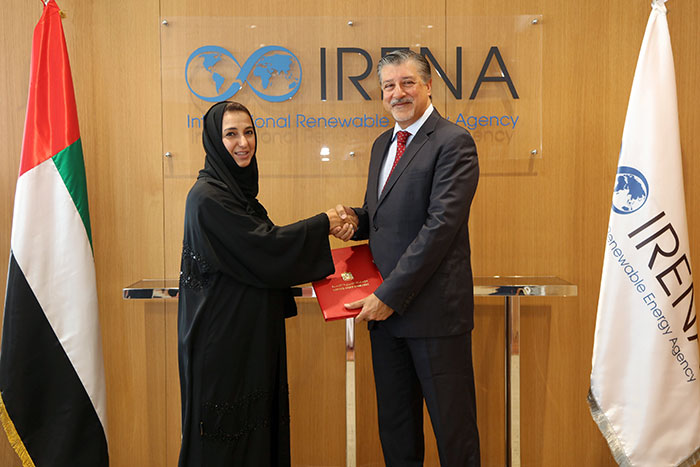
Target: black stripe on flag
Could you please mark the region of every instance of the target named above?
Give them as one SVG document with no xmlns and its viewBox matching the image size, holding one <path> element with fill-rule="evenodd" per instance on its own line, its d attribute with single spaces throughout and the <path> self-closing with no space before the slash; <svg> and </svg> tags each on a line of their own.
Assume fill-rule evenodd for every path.
<svg viewBox="0 0 700 467">
<path fill-rule="evenodd" d="M 0 390 L 8 413 L 31 458 L 37 466 L 80 466 L 99 467 L 108 465 L 107 445 L 104 430 L 86 391 L 15 259 L 11 253 L 8 276 L 0 361 Z"/>
</svg>

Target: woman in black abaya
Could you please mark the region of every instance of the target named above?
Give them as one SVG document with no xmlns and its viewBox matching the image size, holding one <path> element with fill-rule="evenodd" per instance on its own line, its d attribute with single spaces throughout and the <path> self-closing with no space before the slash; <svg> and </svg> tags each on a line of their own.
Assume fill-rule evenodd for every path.
<svg viewBox="0 0 700 467">
<path fill-rule="evenodd" d="M 203 142 L 206 153 L 205 165 L 187 196 L 178 310 L 178 346 L 182 405 L 182 440 L 179 467 L 254 466 L 290 466 L 289 411 L 284 318 L 295 315 L 297 309 L 289 286 L 323 278 L 334 271 L 328 239 L 329 231 L 341 229 L 341 221 L 334 210 L 282 227 L 274 225 L 258 200 L 258 173 L 256 155 L 256 133 L 249 111 L 239 103 L 225 102 L 213 105 L 204 117 Z M 343 230 L 353 228 L 345 223 Z"/>
</svg>

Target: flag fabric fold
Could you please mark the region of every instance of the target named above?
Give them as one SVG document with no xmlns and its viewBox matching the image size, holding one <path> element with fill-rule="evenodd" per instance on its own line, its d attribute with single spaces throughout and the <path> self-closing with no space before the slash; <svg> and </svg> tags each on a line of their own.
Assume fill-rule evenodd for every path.
<svg viewBox="0 0 700 467">
<path fill-rule="evenodd" d="M 638 59 L 628 105 L 606 239 L 592 361 L 591 384 L 588 400 L 592 414 L 607 441 L 617 464 L 628 466 L 689 466 L 700 460 L 700 372 L 693 282 L 686 217 L 674 66 L 665 4 L 659 0 L 654 0 Z"/>
<path fill-rule="evenodd" d="M 108 453 L 106 435 L 106 402 L 103 364 L 98 315 L 96 283 L 85 173 L 72 80 L 59 8 L 54 0 L 45 3 L 43 13 L 34 31 L 30 72 L 30 84 L 18 182 L 16 189 L 0 358 L 0 420 L 11 444 L 25 466 L 37 465 L 108 466 Z"/>
</svg>

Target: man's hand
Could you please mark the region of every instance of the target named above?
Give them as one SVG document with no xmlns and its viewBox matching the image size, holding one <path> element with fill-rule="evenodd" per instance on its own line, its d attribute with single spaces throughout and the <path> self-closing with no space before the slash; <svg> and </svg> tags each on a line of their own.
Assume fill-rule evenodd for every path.
<svg viewBox="0 0 700 467">
<path fill-rule="evenodd" d="M 340 204 L 335 207 L 335 212 L 342 222 L 346 223 L 340 228 L 331 229 L 331 234 L 340 239 L 346 242 L 351 239 L 354 235 L 359 223 L 358 217 L 353 209 Z"/>
<path fill-rule="evenodd" d="M 355 319 L 357 322 L 368 321 L 383 321 L 393 314 L 394 310 L 382 302 L 375 294 L 372 294 L 362 299 L 345 305 L 345 309 L 353 309 L 362 308 L 362 311 L 357 315 Z"/>
</svg>

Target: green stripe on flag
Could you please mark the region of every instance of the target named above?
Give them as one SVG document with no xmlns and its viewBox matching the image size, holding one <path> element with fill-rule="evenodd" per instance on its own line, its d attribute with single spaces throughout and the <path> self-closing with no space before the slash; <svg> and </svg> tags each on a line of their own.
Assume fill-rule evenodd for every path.
<svg viewBox="0 0 700 467">
<path fill-rule="evenodd" d="M 89 213 L 86 178 L 82 147 L 80 137 L 72 144 L 57 154 L 52 158 L 56 167 L 64 182 L 82 220 L 92 248 L 92 240 Z"/>
</svg>

